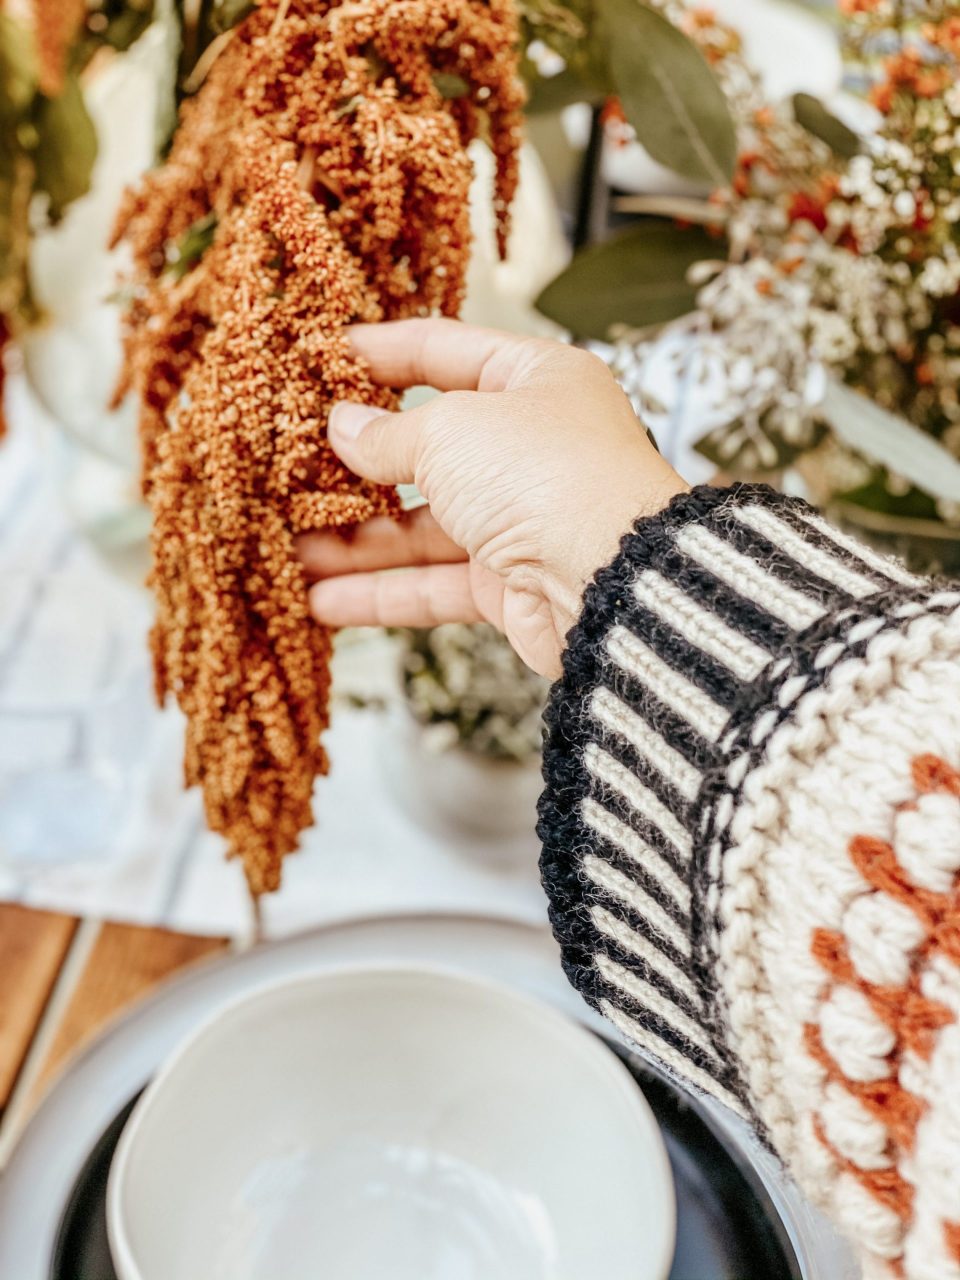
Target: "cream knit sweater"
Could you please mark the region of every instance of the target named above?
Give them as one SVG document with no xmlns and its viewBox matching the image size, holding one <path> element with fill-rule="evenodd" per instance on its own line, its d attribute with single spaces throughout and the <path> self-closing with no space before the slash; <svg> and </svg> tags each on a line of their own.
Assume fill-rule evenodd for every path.
<svg viewBox="0 0 960 1280">
<path fill-rule="evenodd" d="M 570 979 L 622 1032 L 674 1074 L 749 1116 L 777 1149 L 808 1195 L 830 1211 L 863 1252 L 865 1279 L 960 1280 L 960 591 L 913 576 L 827 526 L 808 506 L 756 485 L 688 493 L 625 537 L 618 559 L 590 587 L 550 703 L 540 830 L 552 919 Z"/>
</svg>

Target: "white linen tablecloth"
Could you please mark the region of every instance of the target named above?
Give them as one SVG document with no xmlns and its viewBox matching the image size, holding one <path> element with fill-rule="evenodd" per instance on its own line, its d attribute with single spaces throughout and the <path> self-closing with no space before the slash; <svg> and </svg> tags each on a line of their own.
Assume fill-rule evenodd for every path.
<svg viewBox="0 0 960 1280">
<path fill-rule="evenodd" d="M 76 750 L 76 708 L 97 697 L 96 680 L 125 672 L 118 701 L 122 754 L 122 800 L 108 840 L 91 855 L 75 860 L 10 858 L 0 845 L 0 899 L 83 915 L 162 925 L 186 931 L 242 936 L 250 927 L 250 911 L 238 865 L 224 861 L 222 840 L 205 830 L 199 794 L 180 789 L 182 721 L 176 708 L 156 709 L 149 697 L 144 642 L 151 607 L 146 593 L 112 573 L 70 522 L 54 463 L 56 431 L 21 382 L 10 389 L 11 433 L 0 448 L 0 811 L 27 796 L 36 771 Z M 337 698 L 328 743 L 333 766 L 330 777 L 317 782 L 317 825 L 304 835 L 302 850 L 287 861 L 283 889 L 265 903 L 265 929 L 272 937 L 332 919 L 383 912 L 430 910 L 484 912 L 541 922 L 546 911 L 536 869 L 537 843 L 533 828 L 507 843 L 429 828 L 411 817 L 390 792 L 382 762 L 387 742 L 385 713 L 356 709 Z M 337 687 L 396 698 L 391 660 L 383 640 L 376 637 L 349 642 L 337 659 Z M 52 713 L 33 720 L 15 713 L 26 697 L 47 702 Z M 111 620 L 110 654 L 92 654 L 103 619 Z M 69 830 L 70 812 L 56 816 Z M 58 718 L 60 702 L 70 710 Z"/>
</svg>

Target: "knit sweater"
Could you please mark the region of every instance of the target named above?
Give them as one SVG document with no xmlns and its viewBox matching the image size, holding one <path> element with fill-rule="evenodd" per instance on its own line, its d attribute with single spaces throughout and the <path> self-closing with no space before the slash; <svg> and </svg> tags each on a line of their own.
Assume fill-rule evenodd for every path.
<svg viewBox="0 0 960 1280">
<path fill-rule="evenodd" d="M 622 1033 L 674 1075 L 748 1116 L 774 1145 L 808 1195 L 831 1211 L 862 1251 L 866 1279 L 960 1280 L 960 591 L 917 578 L 829 526 L 805 504 L 756 485 L 684 493 L 662 514 L 637 522 L 614 563 L 589 586 L 548 710 L 541 826 L 543 876 L 566 971 L 576 986 Z"/>
</svg>

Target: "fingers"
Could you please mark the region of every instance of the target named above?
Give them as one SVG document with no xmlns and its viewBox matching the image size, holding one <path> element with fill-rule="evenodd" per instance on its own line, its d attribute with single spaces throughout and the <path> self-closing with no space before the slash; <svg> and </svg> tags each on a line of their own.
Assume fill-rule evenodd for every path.
<svg viewBox="0 0 960 1280">
<path fill-rule="evenodd" d="M 353 402 L 343 401 L 334 406 L 328 422 L 328 438 L 333 448 L 344 463 L 358 475 L 382 484 L 416 484 L 416 471 L 426 430 L 428 404 L 402 412 L 388 412 Z"/>
<path fill-rule="evenodd" d="M 460 390 L 494 391 L 508 389 L 530 361 L 551 344 L 538 340 L 463 324 L 454 320 L 435 318 L 351 326 L 350 333 L 352 350 L 369 366 L 375 382 L 400 388 L 426 384 L 443 391 Z"/>
<path fill-rule="evenodd" d="M 510 391 L 548 376 L 557 355 L 570 359 L 578 356 L 560 344 L 468 326 L 447 319 L 418 319 L 350 327 L 351 342 L 355 353 L 368 363 L 375 380 L 394 386 L 430 384 L 446 393 L 403 413 L 386 413 L 370 406 L 346 400 L 334 406 L 328 425 L 329 440 L 337 453 L 354 473 L 382 484 L 418 483 L 417 466 L 423 455 L 429 426 L 437 424 L 463 426 L 472 432 L 505 410 L 498 398 L 474 392 Z M 425 498 L 431 496 L 421 485 Z"/>
<path fill-rule="evenodd" d="M 469 566 L 465 564 L 436 565 L 397 572 L 356 573 L 321 581 L 310 589 L 310 609 L 316 621 L 331 627 L 364 626 L 402 626 L 427 627 L 450 622 L 476 622 L 483 620 L 472 595 Z"/>
<path fill-rule="evenodd" d="M 314 580 L 347 574 L 438 563 L 456 563 L 466 559 L 466 553 L 442 531 L 427 507 L 421 507 L 400 522 L 384 517 L 374 519 L 362 525 L 348 539 L 333 532 L 304 534 L 297 541 L 298 554 L 310 580 Z"/>
<path fill-rule="evenodd" d="M 339 402 L 332 411 L 328 423 L 328 438 L 337 455 L 357 475 L 382 484 L 417 484 L 424 499 L 431 500 L 430 484 L 419 474 L 419 465 L 425 456 L 429 438 L 440 426 L 445 431 L 452 426 L 469 434 L 483 432 L 502 409 L 498 397 L 458 391 L 439 396 L 413 409 L 392 413 L 349 401 Z"/>
</svg>

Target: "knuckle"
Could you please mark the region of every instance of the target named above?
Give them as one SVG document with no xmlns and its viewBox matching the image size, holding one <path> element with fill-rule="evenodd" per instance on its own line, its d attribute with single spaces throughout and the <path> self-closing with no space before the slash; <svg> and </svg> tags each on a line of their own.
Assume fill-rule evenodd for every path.
<svg viewBox="0 0 960 1280">
<path fill-rule="evenodd" d="M 467 415 L 476 402 L 476 392 L 461 390 L 453 390 L 445 393 L 436 399 L 445 418 L 460 420 Z"/>
<path fill-rule="evenodd" d="M 477 417 L 477 393 L 468 391 L 449 391 L 437 396 L 425 406 L 424 427 L 422 434 L 422 453 L 427 454 L 441 447 L 453 437 L 459 436 L 467 425 Z"/>
<path fill-rule="evenodd" d="M 532 361 L 526 365 L 525 378 L 535 374 L 536 384 L 566 382 L 574 379 L 579 382 L 587 381 L 595 385 L 600 379 L 609 380 L 611 376 L 609 369 L 601 358 L 590 351 L 564 343 L 547 340 L 532 340 L 535 349 L 531 353 Z"/>
<path fill-rule="evenodd" d="M 593 352 L 580 348 L 570 348 L 571 362 L 571 368 L 576 368 L 581 376 L 608 380 L 612 377 L 609 367 L 603 359 Z"/>
<path fill-rule="evenodd" d="M 518 337 L 505 355 L 511 367 L 511 375 L 507 381 L 507 386 L 518 386 L 555 356 L 556 352 L 563 349 L 563 344 L 547 339 L 532 337 Z"/>
</svg>

